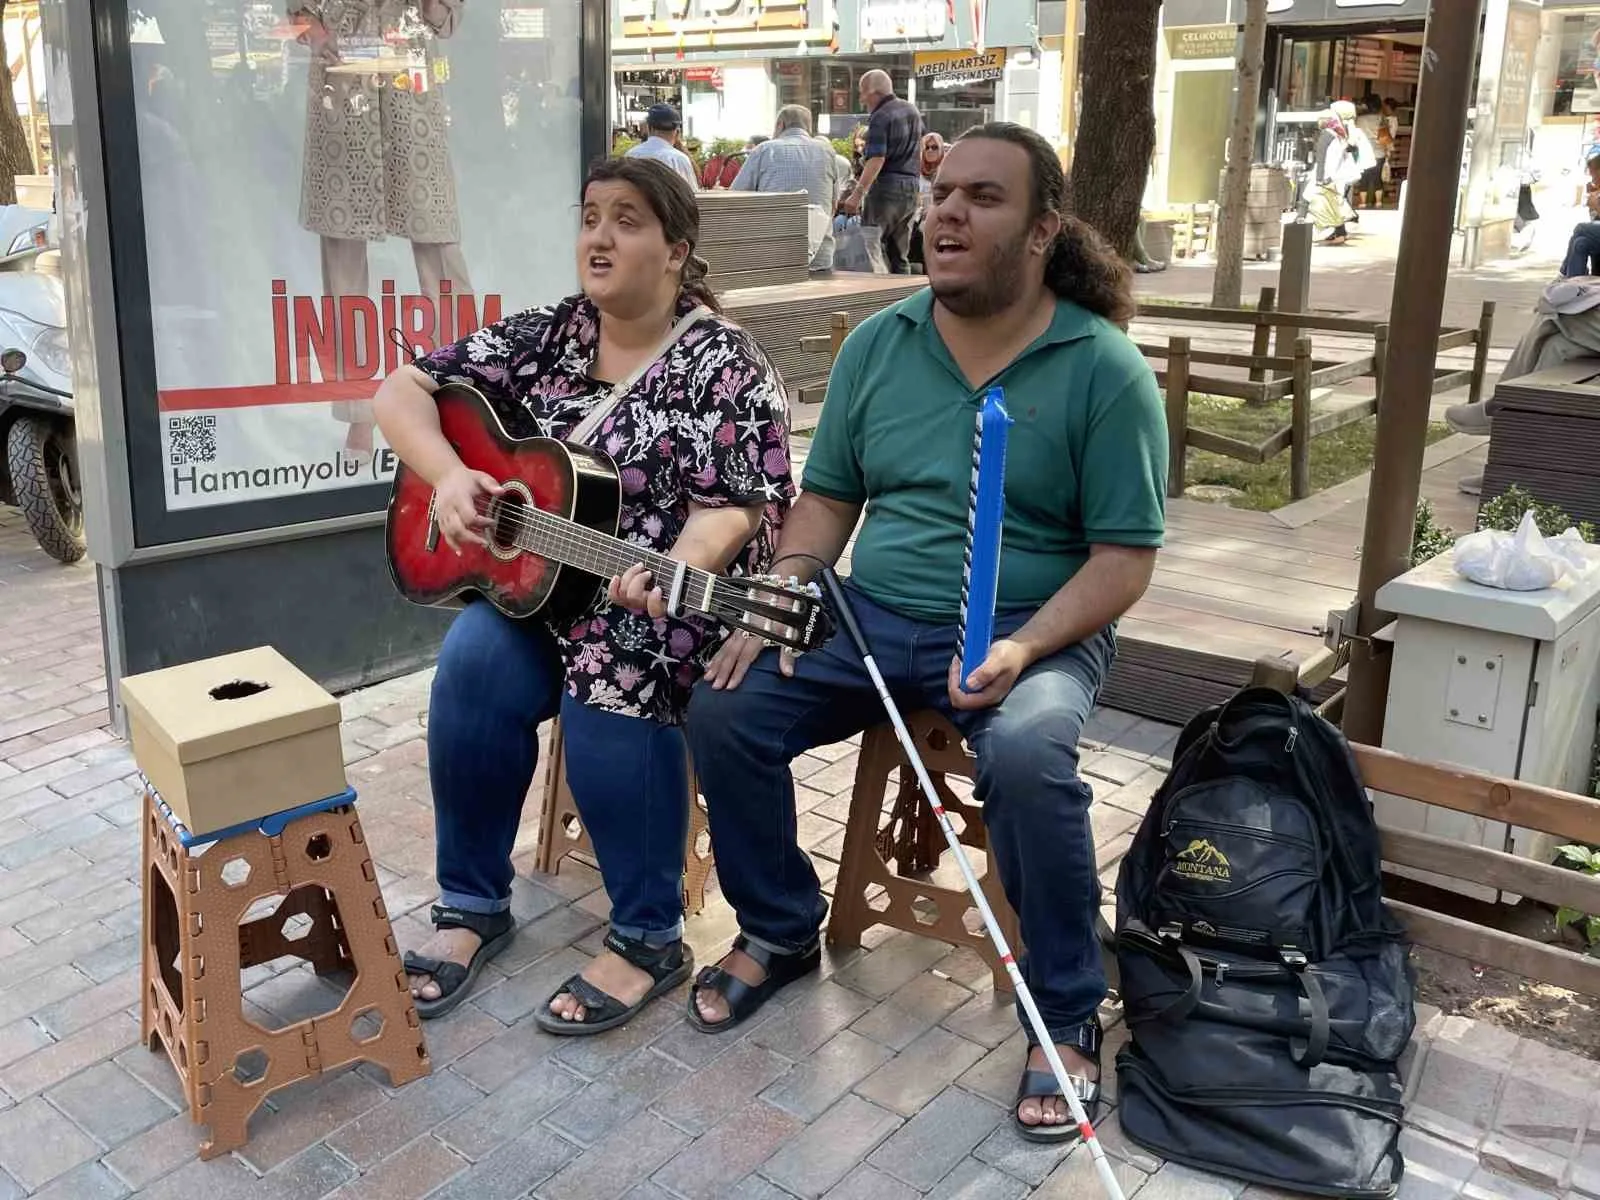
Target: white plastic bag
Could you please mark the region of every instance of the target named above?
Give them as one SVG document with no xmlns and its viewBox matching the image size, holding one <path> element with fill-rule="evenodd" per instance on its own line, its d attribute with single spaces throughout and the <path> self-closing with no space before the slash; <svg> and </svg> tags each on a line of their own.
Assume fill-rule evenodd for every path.
<svg viewBox="0 0 1600 1200">
<path fill-rule="evenodd" d="M 861 223 L 859 219 L 851 218 L 836 233 L 834 269 L 838 271 L 883 274 L 888 274 L 887 262 L 882 246 L 882 229 Z"/>
<path fill-rule="evenodd" d="M 1545 539 L 1537 528 L 1532 511 L 1527 511 L 1513 535 L 1499 530 L 1483 530 L 1464 536 L 1457 541 L 1453 553 L 1453 565 L 1460 575 L 1482 585 L 1506 590 L 1529 591 L 1552 587 L 1568 575 L 1585 576 L 1594 568 L 1595 560 L 1587 553 L 1586 544 L 1572 527 L 1554 539 Z"/>
</svg>

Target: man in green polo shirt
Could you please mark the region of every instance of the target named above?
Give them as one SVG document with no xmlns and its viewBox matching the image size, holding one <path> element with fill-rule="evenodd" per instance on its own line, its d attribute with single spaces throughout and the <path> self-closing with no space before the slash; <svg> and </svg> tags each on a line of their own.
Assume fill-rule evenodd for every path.
<svg viewBox="0 0 1600 1200">
<path fill-rule="evenodd" d="M 1078 740 L 1115 653 L 1114 624 L 1147 589 L 1162 538 L 1168 444 L 1163 408 L 1153 374 L 1120 326 L 1133 314 L 1128 271 L 1099 237 L 1062 213 L 1063 172 L 1049 143 L 1021 126 L 998 122 L 971 130 L 950 149 L 938 176 L 924 230 L 930 288 L 867 320 L 847 338 L 834 366 L 799 499 L 786 520 L 775 570 L 805 578 L 837 560 L 865 509 L 847 588 L 889 686 L 907 709 L 937 708 L 953 720 L 978 758 L 977 790 L 1000 880 L 1021 924 L 1025 976 L 1086 1108 L 1098 1107 L 1100 1031 L 1094 1016 L 1107 988 L 1094 931 L 1100 896 L 1089 817 L 1090 787 L 1078 776 Z M 798 660 L 736 634 L 724 643 L 690 704 L 687 731 L 708 811 L 719 879 L 742 930 L 731 954 L 699 976 L 690 998 L 690 1021 L 713 1032 L 742 1022 L 779 988 L 816 968 L 826 905 L 810 861 L 798 846 L 790 761 L 805 750 L 844 739 L 884 719 L 878 698 L 850 641 L 841 636 Z M 984 393 L 1001 386 L 1011 418 L 995 639 L 985 662 L 963 682 L 956 639 L 975 415 Z M 1030 1045 L 1013 1114 L 1020 1133 L 1033 1140 L 1066 1141 L 1079 1135 L 1040 1048 Z"/>
</svg>

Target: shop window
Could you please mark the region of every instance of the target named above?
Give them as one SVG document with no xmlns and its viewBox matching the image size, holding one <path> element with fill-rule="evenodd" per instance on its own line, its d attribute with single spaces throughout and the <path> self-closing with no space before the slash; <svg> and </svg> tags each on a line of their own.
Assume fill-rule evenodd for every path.
<svg viewBox="0 0 1600 1200">
<path fill-rule="evenodd" d="M 1547 87 L 1544 116 L 1580 115 L 1600 112 L 1600 67 L 1600 10 L 1586 13 L 1561 16 L 1556 29 L 1558 52 L 1554 74 Z"/>
</svg>

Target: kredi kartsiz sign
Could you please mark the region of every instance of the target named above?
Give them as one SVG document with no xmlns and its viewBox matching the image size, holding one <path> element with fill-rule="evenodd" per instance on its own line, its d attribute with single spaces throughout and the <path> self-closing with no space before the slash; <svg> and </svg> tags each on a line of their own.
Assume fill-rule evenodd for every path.
<svg viewBox="0 0 1600 1200">
<path fill-rule="evenodd" d="M 914 57 L 914 72 L 917 78 L 928 80 L 934 89 L 963 87 L 976 82 L 999 80 L 1003 74 L 1007 52 L 1005 47 L 982 51 L 954 50 L 917 52 Z"/>
</svg>

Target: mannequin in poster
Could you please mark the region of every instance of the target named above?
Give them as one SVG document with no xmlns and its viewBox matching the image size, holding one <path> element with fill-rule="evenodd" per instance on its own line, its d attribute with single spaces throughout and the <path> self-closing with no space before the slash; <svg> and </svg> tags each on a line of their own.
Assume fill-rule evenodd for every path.
<svg viewBox="0 0 1600 1200">
<path fill-rule="evenodd" d="M 288 16 L 302 28 L 300 39 L 310 51 L 300 214 L 301 226 L 320 237 L 323 290 L 329 296 L 370 295 L 368 243 L 395 235 L 411 242 L 420 291 L 437 301 L 444 280 L 456 294 L 473 291 L 460 244 L 460 211 L 447 137 L 448 117 L 442 84 L 448 67 L 433 41 L 451 37 L 461 19 L 464 0 L 290 0 Z M 333 415 L 350 426 L 345 448 L 354 455 L 371 453 L 374 423 L 369 400 L 334 402 Z"/>
</svg>

